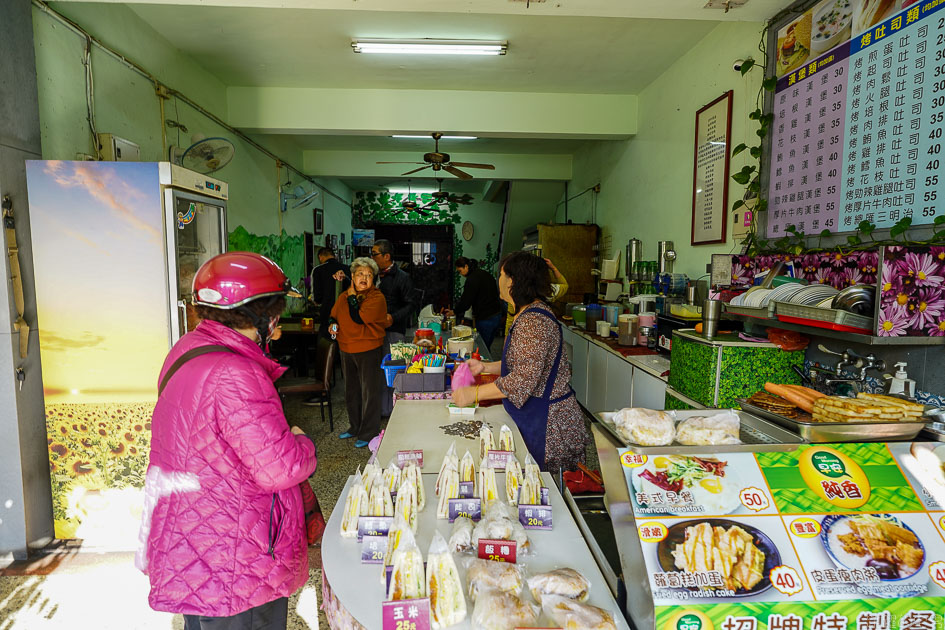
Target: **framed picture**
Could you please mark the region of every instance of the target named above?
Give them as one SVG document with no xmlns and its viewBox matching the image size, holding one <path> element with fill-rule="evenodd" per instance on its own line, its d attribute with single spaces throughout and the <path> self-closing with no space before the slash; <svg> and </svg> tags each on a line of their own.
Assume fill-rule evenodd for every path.
<svg viewBox="0 0 945 630">
<path fill-rule="evenodd" d="M 336 249 L 338 244 L 337 239 L 337 235 L 333 234 L 331 234 L 328 238 L 329 245 L 328 245 L 331 249 L 335 250 Z"/>
<path fill-rule="evenodd" d="M 319 235 L 323 234 L 324 230 L 324 213 L 323 209 L 314 209 L 314 234 Z"/>
<path fill-rule="evenodd" d="M 352 250 L 350 245 L 346 245 L 345 248 L 345 256 L 344 256 L 346 261 L 350 261 L 352 258 Z"/>
<path fill-rule="evenodd" d="M 731 126 L 733 94 L 730 90 L 696 112 L 694 151 L 694 161 L 691 236 L 691 245 L 698 245 L 722 243 L 726 242 L 728 191 L 731 145 Z"/>
<path fill-rule="evenodd" d="M 345 245 L 345 234 L 341 232 L 340 237 L 339 244 L 341 245 Z"/>
</svg>

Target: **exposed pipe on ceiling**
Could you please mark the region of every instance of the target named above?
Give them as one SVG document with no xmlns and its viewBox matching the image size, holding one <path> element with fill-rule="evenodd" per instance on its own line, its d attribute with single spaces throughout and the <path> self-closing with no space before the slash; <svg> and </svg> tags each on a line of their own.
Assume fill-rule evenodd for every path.
<svg viewBox="0 0 945 630">
<path fill-rule="evenodd" d="M 170 96 L 174 96 L 196 111 L 236 136 L 274 161 L 283 165 L 311 183 L 325 193 L 352 208 L 352 203 L 323 186 L 287 161 L 272 152 L 239 130 L 233 127 L 208 110 L 204 108 L 179 91 L 165 84 L 143 67 L 105 44 L 83 29 L 80 25 L 54 10 L 43 0 L 32 0 L 32 4 L 70 29 L 76 34 L 97 47 L 133 71 L 139 74 L 153 83 L 157 91 L 163 90 Z"/>
</svg>

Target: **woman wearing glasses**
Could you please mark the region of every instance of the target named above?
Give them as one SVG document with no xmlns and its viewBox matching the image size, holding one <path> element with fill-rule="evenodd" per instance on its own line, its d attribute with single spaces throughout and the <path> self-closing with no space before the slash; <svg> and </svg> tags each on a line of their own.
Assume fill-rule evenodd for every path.
<svg viewBox="0 0 945 630">
<path fill-rule="evenodd" d="M 386 389 L 381 364 L 383 358 L 385 332 L 392 322 L 384 295 L 374 284 L 379 268 L 370 258 L 358 257 L 351 263 L 352 286 L 339 296 L 332 309 L 329 331 L 338 340 L 345 384 L 345 396 L 350 428 L 340 435 L 341 439 L 356 438 L 355 447 L 363 448 L 379 433 L 381 417 L 381 397 Z"/>
</svg>

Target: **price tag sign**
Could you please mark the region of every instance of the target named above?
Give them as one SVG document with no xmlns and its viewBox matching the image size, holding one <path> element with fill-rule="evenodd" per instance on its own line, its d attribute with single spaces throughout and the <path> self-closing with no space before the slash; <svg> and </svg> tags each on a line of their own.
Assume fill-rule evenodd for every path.
<svg viewBox="0 0 945 630">
<path fill-rule="evenodd" d="M 748 509 L 756 512 L 766 510 L 770 505 L 767 497 L 764 491 L 754 487 L 748 487 L 741 490 L 739 496 L 742 505 Z"/>
<path fill-rule="evenodd" d="M 429 598 L 382 602 L 382 630 L 430 630 L 431 626 Z"/>
<path fill-rule="evenodd" d="M 358 522 L 358 540 L 360 541 L 366 536 L 387 536 L 393 519 L 393 517 L 384 517 L 360 516 Z"/>
<path fill-rule="evenodd" d="M 459 482 L 459 498 L 472 498 L 474 494 L 474 488 L 475 482 L 470 481 L 468 482 Z"/>
<path fill-rule="evenodd" d="M 388 543 L 388 539 L 387 535 L 379 536 L 369 535 L 365 535 L 362 540 L 362 549 L 361 560 L 362 564 L 382 564 L 384 559 Z"/>
<path fill-rule="evenodd" d="M 516 563 L 517 553 L 517 543 L 514 541 L 497 539 L 480 539 L 478 547 L 478 557 L 481 559 L 503 562 Z"/>
<path fill-rule="evenodd" d="M 771 570 L 769 576 L 771 582 L 775 589 L 784 595 L 791 596 L 800 593 L 803 589 L 803 583 L 801 577 L 795 569 L 789 566 L 779 565 Z"/>
<path fill-rule="evenodd" d="M 457 517 L 464 516 L 469 518 L 474 521 L 480 520 L 481 516 L 481 498 L 458 498 L 448 500 L 448 520 L 452 523 Z"/>
<path fill-rule="evenodd" d="M 408 462 L 414 462 L 418 467 L 422 468 L 423 464 L 423 453 L 422 449 L 417 449 L 415 450 L 405 450 L 397 451 L 396 458 L 398 467 L 401 468 Z"/>
<path fill-rule="evenodd" d="M 491 466 L 496 469 L 504 470 L 508 463 L 508 459 L 514 455 L 511 451 L 489 450 L 487 454 L 487 459 Z"/>
<path fill-rule="evenodd" d="M 519 519 L 521 524 L 527 529 L 552 530 L 552 509 L 550 505 L 519 505 Z"/>
</svg>

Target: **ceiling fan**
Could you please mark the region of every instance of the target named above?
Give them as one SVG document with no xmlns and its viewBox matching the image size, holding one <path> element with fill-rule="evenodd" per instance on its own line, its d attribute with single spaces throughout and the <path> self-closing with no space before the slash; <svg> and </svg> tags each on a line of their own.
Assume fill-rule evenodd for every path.
<svg viewBox="0 0 945 630">
<path fill-rule="evenodd" d="M 403 212 L 415 212 L 423 216 L 429 216 L 429 213 L 424 210 L 429 209 L 429 204 L 422 206 L 415 201 L 410 199 L 411 194 L 410 191 L 410 183 L 408 179 L 407 183 L 408 191 L 404 197 L 404 199 L 401 203 L 400 208 L 395 211 L 395 214 L 399 214 Z"/>
<path fill-rule="evenodd" d="M 420 208 L 423 209 L 433 209 L 444 204 L 454 203 L 462 205 L 471 205 L 473 202 L 473 197 L 467 193 L 462 195 L 447 192 L 442 190 L 442 179 L 437 178 L 438 186 L 438 190 L 431 193 L 432 200 Z"/>
<path fill-rule="evenodd" d="M 456 167 L 486 169 L 491 170 L 495 169 L 494 165 L 478 163 L 458 162 L 451 161 L 449 154 L 440 152 L 438 144 L 443 133 L 435 132 L 431 134 L 435 142 L 434 152 L 424 154 L 423 158 L 424 162 L 392 162 L 380 161 L 376 164 L 419 164 L 424 165 L 419 168 L 403 173 L 403 175 L 409 175 L 426 169 L 431 168 L 436 172 L 443 170 L 461 179 L 466 180 L 473 179 L 473 176 Z"/>
</svg>

